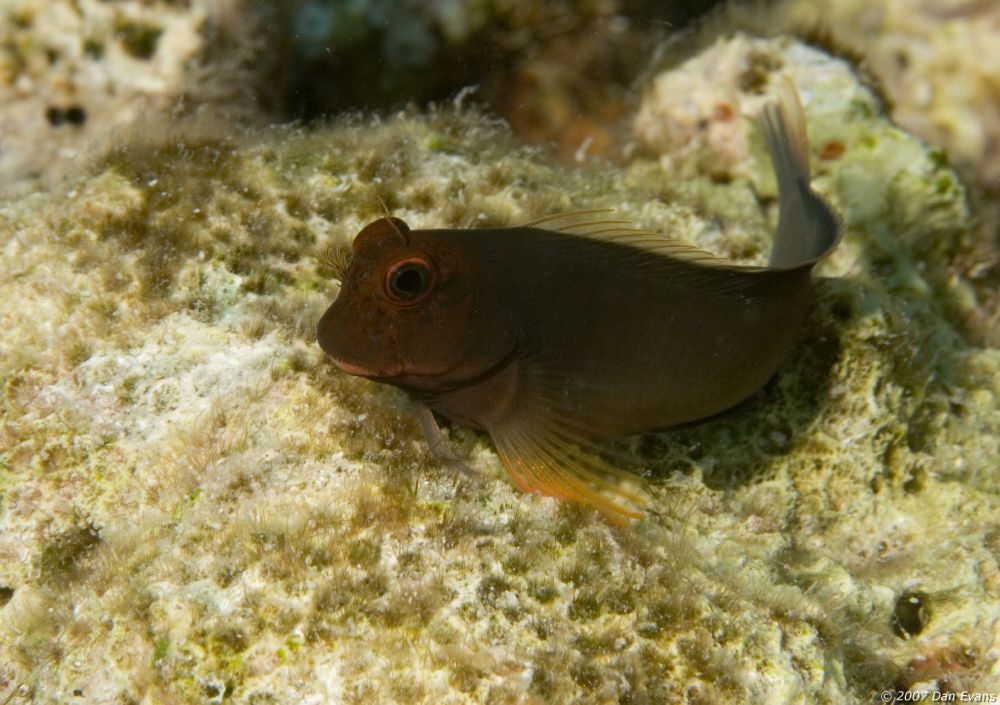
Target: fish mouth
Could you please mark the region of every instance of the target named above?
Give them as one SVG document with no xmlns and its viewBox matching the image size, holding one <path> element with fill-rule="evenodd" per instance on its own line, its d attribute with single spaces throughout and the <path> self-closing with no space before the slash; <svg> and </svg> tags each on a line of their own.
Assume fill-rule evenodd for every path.
<svg viewBox="0 0 1000 705">
<path fill-rule="evenodd" d="M 441 374 L 432 372 L 422 373 L 409 370 L 401 361 L 390 367 L 380 368 L 365 367 L 341 358 L 330 356 L 334 365 L 344 372 L 353 376 L 357 376 L 375 381 L 389 383 L 402 378 L 414 380 L 428 378 L 434 378 Z"/>
<path fill-rule="evenodd" d="M 330 359 L 336 367 L 345 373 L 378 382 L 394 384 L 404 381 L 414 382 L 436 379 L 451 370 L 418 372 L 404 361 L 397 361 L 393 366 L 376 368 L 359 365 L 343 358 L 330 355 Z"/>
<path fill-rule="evenodd" d="M 333 364 L 343 371 L 351 375 L 367 378 L 391 378 L 399 376 L 403 373 L 402 366 L 397 363 L 393 368 L 378 369 L 361 366 L 338 357 L 330 356 Z"/>
<path fill-rule="evenodd" d="M 366 367 L 327 353 L 334 365 L 344 372 L 370 380 L 400 386 L 411 385 L 416 389 L 426 389 L 430 384 L 438 392 L 451 392 L 477 384 L 497 374 L 508 366 L 514 359 L 518 351 L 518 345 L 513 345 L 509 351 L 494 364 L 484 370 L 458 380 L 446 381 L 449 374 L 460 366 L 461 361 L 443 370 L 434 371 L 430 370 L 416 371 L 408 360 L 398 360 L 391 367 L 381 368 Z"/>
</svg>

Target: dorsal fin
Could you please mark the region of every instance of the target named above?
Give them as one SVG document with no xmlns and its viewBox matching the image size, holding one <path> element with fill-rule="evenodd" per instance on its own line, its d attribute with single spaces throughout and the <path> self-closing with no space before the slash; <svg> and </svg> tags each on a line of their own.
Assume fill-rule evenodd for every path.
<svg viewBox="0 0 1000 705">
<path fill-rule="evenodd" d="M 525 224 L 520 227 L 536 228 L 599 241 L 612 242 L 661 255 L 689 261 L 726 267 L 739 267 L 729 260 L 697 247 L 658 234 L 651 231 L 632 227 L 631 221 L 611 218 L 614 209 L 590 209 L 548 215 Z"/>
</svg>

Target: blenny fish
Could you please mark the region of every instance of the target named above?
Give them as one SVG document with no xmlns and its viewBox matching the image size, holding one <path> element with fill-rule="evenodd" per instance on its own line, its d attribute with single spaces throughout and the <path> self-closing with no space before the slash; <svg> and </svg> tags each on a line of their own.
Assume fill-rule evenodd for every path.
<svg viewBox="0 0 1000 705">
<path fill-rule="evenodd" d="M 594 442 L 698 420 L 720 413 L 750 396 L 776 373 L 810 308 L 811 268 L 837 245 L 840 229 L 836 213 L 811 189 L 804 117 L 795 87 L 788 80 L 776 100 L 765 105 L 759 118 L 778 183 L 779 219 L 768 267 L 745 267 L 592 212 L 550 216 L 519 227 L 412 230 L 399 218 L 384 217 L 369 224 L 355 237 L 337 298 L 318 322 L 318 344 L 342 371 L 401 388 L 419 403 L 428 443 L 437 446 L 441 435 L 431 412 L 489 434 L 512 481 L 523 490 L 589 505 L 612 517 L 639 517 L 646 499 L 640 489 L 629 489 L 622 469 L 595 451 Z"/>
</svg>

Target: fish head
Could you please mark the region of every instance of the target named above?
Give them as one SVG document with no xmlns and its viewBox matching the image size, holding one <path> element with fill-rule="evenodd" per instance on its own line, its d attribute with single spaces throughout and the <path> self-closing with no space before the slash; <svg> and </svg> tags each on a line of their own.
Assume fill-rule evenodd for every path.
<svg viewBox="0 0 1000 705">
<path fill-rule="evenodd" d="M 508 357 L 513 346 L 508 328 L 500 324 L 483 291 L 483 281 L 473 260 L 452 235 L 457 231 L 412 231 L 401 219 L 385 217 L 368 224 L 354 239 L 350 263 L 345 270 L 339 295 L 318 323 L 317 341 L 336 366 L 347 373 L 410 389 L 430 392 L 457 385 L 483 374 Z"/>
</svg>

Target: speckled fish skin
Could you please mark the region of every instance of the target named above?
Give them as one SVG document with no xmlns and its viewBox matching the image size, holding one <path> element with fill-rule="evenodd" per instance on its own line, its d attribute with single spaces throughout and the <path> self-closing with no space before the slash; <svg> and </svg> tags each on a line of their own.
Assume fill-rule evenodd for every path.
<svg viewBox="0 0 1000 705">
<path fill-rule="evenodd" d="M 780 221 L 769 267 L 739 267 L 658 237 L 599 221 L 584 224 L 552 218 L 548 227 L 411 230 L 399 219 L 380 218 L 357 235 L 339 296 L 318 324 L 318 342 L 343 371 L 400 387 L 439 415 L 490 433 L 510 476 L 523 489 L 592 505 L 611 515 L 639 516 L 640 496 L 617 488 L 618 470 L 588 450 L 590 442 L 702 419 L 732 407 L 756 391 L 777 371 L 811 306 L 811 267 L 837 244 L 839 229 L 835 214 L 809 187 L 808 154 L 801 109 L 794 88 L 785 87 L 779 104 L 766 107 L 761 120 L 779 183 Z"/>
</svg>

